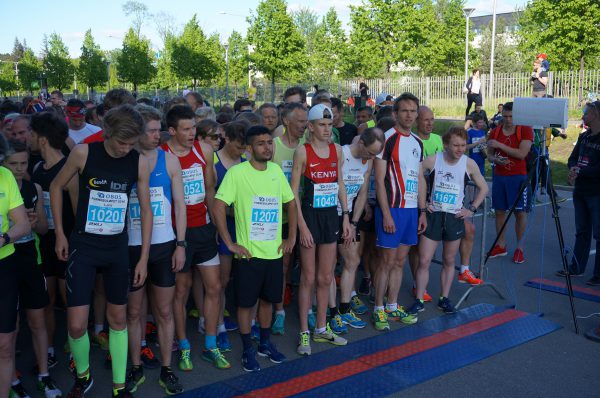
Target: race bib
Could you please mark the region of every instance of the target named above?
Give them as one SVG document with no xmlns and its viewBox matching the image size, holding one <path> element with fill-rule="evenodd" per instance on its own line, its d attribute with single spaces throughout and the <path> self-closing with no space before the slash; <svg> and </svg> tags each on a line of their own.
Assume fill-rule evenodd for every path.
<svg viewBox="0 0 600 398">
<path fill-rule="evenodd" d="M 364 180 L 364 176 L 360 174 L 349 174 L 344 177 L 344 182 L 346 190 L 349 204 L 358 194 L 358 192 L 363 184 Z"/>
<path fill-rule="evenodd" d="M 188 169 L 182 170 L 182 176 L 184 188 L 184 200 L 186 205 L 194 205 L 203 202 L 205 197 L 205 190 L 203 170 L 201 166 L 197 166 Z"/>
<path fill-rule="evenodd" d="M 127 194 L 123 193 L 103 192 L 94 190 L 90 190 L 89 201 L 85 226 L 85 232 L 101 235 L 114 235 L 122 232 L 125 225 L 125 218 L 128 201 Z"/>
<path fill-rule="evenodd" d="M 254 196 L 251 215 L 250 232 L 250 241 L 272 241 L 276 239 L 279 225 L 279 199 L 276 197 L 258 196 Z"/>
<path fill-rule="evenodd" d="M 55 229 L 53 216 L 51 211 L 50 196 L 49 192 L 43 191 L 43 205 L 46 213 L 48 225 L 49 230 L 50 229 Z"/>
<path fill-rule="evenodd" d="M 458 203 L 458 199 L 460 190 L 459 184 L 436 182 L 433 189 L 432 196 L 432 205 L 435 210 L 451 213 L 456 213 L 462 207 L 462 203 Z"/>
<path fill-rule="evenodd" d="M 284 160 L 282 161 L 282 165 L 281 167 L 283 172 L 289 183 L 291 182 L 291 178 L 293 165 L 293 160 Z"/>
<path fill-rule="evenodd" d="M 405 201 L 417 202 L 418 198 L 418 177 L 417 172 L 409 170 L 409 174 L 406 180 L 405 184 L 405 190 L 404 197 Z"/>
<path fill-rule="evenodd" d="M 484 137 L 473 137 L 472 139 L 472 143 L 475 144 L 481 141 Z M 478 145 L 472 148 L 474 154 L 475 153 L 479 153 L 480 151 L 480 146 Z"/>
<path fill-rule="evenodd" d="M 165 213 L 164 194 L 163 187 L 150 187 L 150 198 L 153 217 L 153 226 L 157 227 L 161 227 L 165 225 Z M 136 189 L 132 189 L 129 204 L 129 211 L 130 225 L 131 229 L 137 230 L 141 230 L 140 205 Z"/>
<path fill-rule="evenodd" d="M 314 191 L 313 208 L 324 208 L 333 207 L 337 206 L 338 202 L 338 182 L 334 183 L 330 183 L 314 184 Z"/>
</svg>

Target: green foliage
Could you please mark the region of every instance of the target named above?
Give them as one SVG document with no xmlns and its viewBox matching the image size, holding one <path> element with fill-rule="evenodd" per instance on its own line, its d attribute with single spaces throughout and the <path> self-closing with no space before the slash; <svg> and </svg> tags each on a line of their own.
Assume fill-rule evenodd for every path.
<svg viewBox="0 0 600 398">
<path fill-rule="evenodd" d="M 153 63 L 154 59 L 149 40 L 137 36 L 132 28 L 130 28 L 124 39 L 121 53 L 117 56 L 117 74 L 120 80 L 132 83 L 134 87 L 134 91 L 137 91 L 137 86 L 149 82 L 156 74 L 156 69 Z"/>
<path fill-rule="evenodd" d="M 16 91 L 18 88 L 15 69 L 15 65 L 11 61 L 7 62 L 0 62 L 0 89 L 5 96 L 8 93 Z"/>
<path fill-rule="evenodd" d="M 11 54 L 12 60 L 16 62 L 20 61 L 24 56 L 25 50 L 26 50 L 26 46 L 25 42 L 23 43 L 22 44 L 16 36 L 15 39 L 12 53 Z"/>
<path fill-rule="evenodd" d="M 543 0 L 530 0 L 527 5 L 519 21 L 520 25 L 521 47 L 524 53 L 529 53 L 531 58 L 541 52 L 547 53 L 553 70 L 560 70 L 577 69 L 581 63 L 592 64 L 592 68 L 598 65 L 592 63 L 600 54 L 600 3 L 596 0 L 573 0 L 565 1 Z"/>
<path fill-rule="evenodd" d="M 18 65 L 18 74 L 19 84 L 22 89 L 30 92 L 39 87 L 39 81 L 42 71 L 42 64 L 40 61 L 35 55 L 31 49 L 26 49 L 21 60 Z"/>
<path fill-rule="evenodd" d="M 283 0 L 262 0 L 257 7 L 255 14 L 248 18 L 249 26 L 247 40 L 253 47 L 250 57 L 251 61 L 272 83 L 272 97 L 274 97 L 274 82 L 278 79 L 288 79 L 302 76 L 306 69 L 307 59 L 304 49 L 305 41 L 296 27 L 291 16 L 287 12 L 287 3 Z"/>
<path fill-rule="evenodd" d="M 309 58 L 313 55 L 315 48 L 315 44 L 318 40 L 317 31 L 319 27 L 319 16 L 309 8 L 305 7 L 300 7 L 299 9 L 291 13 L 294 23 L 298 30 L 305 40 L 305 50 Z"/>
<path fill-rule="evenodd" d="M 177 77 L 181 79 L 190 79 L 194 81 L 194 88 L 198 82 L 210 82 L 218 73 L 218 69 L 221 64 L 219 60 L 224 58 L 224 52 L 221 48 L 218 37 L 214 35 L 207 39 L 199 25 L 195 13 L 192 18 L 185 26 L 181 35 L 173 40 L 170 44 L 171 50 L 171 64 L 172 70 Z"/>
<path fill-rule="evenodd" d="M 326 15 L 324 16 L 315 33 L 315 41 L 313 47 L 313 54 L 309 53 L 309 61 L 308 76 L 311 81 L 325 81 L 332 78 L 336 78 L 346 71 L 344 63 L 348 49 L 346 36 L 336 12 L 334 8 L 330 8 Z"/>
<path fill-rule="evenodd" d="M 74 73 L 75 71 L 73 63 L 70 58 L 68 50 L 61 37 L 56 33 L 52 33 L 47 43 L 47 48 L 44 49 L 43 68 L 48 81 L 48 86 L 52 88 L 57 88 L 61 91 L 70 86 L 73 81 Z"/>
<path fill-rule="evenodd" d="M 99 46 L 95 43 L 90 29 L 86 32 L 81 50 L 82 51 L 79 64 L 77 71 L 78 78 L 92 90 L 102 84 L 106 83 L 108 78 L 107 71 L 107 67 L 102 53 Z"/>
<path fill-rule="evenodd" d="M 231 34 L 228 41 L 229 75 L 230 82 L 236 85 L 242 85 L 246 82 L 248 77 L 249 63 L 248 45 L 246 41 L 239 32 L 234 30 Z"/>
<path fill-rule="evenodd" d="M 504 24 L 502 20 L 498 19 L 496 25 L 496 37 L 494 55 L 494 73 L 503 73 L 520 72 L 523 68 L 524 63 L 518 50 L 515 45 L 510 45 L 508 41 L 511 37 L 511 33 L 504 33 Z M 482 34 L 479 51 L 482 62 L 479 67 L 482 73 L 488 74 L 490 70 L 491 46 L 492 34 L 492 22 L 485 28 Z"/>
<path fill-rule="evenodd" d="M 157 74 L 149 84 L 147 84 L 154 88 L 165 89 L 176 87 L 179 82 L 171 67 L 172 47 L 175 38 L 171 33 L 166 33 L 165 39 L 165 45 L 163 49 L 160 53 L 160 57 L 157 61 Z"/>
</svg>

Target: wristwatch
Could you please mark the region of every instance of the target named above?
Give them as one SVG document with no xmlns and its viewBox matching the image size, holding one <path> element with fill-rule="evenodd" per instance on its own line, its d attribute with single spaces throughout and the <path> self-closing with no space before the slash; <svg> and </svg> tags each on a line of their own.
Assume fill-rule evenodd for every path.
<svg viewBox="0 0 600 398">
<path fill-rule="evenodd" d="M 176 246 L 179 247 L 187 248 L 187 241 L 185 240 L 181 240 L 183 241 L 176 241 Z"/>
<path fill-rule="evenodd" d="M 351 213 L 347 210 L 343 211 L 342 210 L 342 215 L 348 215 Z"/>
<path fill-rule="evenodd" d="M 419 213 L 427 213 L 427 208 L 419 208 Z"/>
<path fill-rule="evenodd" d="M 2 237 L 4 241 L 3 246 L 4 246 L 10 243 L 11 239 L 9 235 L 7 234 L 9 233 L 4 233 L 3 232 Z"/>
<path fill-rule="evenodd" d="M 468 209 L 474 214 L 477 212 L 477 208 L 475 206 L 471 205 Z"/>
<path fill-rule="evenodd" d="M 355 227 L 359 226 L 358 225 L 358 222 L 356 221 L 350 221 L 350 224 Z"/>
</svg>

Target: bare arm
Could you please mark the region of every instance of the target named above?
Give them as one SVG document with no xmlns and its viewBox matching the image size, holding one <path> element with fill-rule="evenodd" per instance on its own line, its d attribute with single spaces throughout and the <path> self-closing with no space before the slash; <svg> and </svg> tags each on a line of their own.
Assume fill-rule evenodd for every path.
<svg viewBox="0 0 600 398">
<path fill-rule="evenodd" d="M 139 158 L 138 167 L 137 192 L 140 208 L 142 243 L 140 258 L 136 266 L 134 278 L 133 282 L 134 286 L 142 286 L 145 280 L 147 273 L 147 264 L 149 257 L 152 233 L 153 221 L 153 216 L 150 202 L 149 183 L 149 173 L 148 160 L 144 155 L 140 154 Z"/>
<path fill-rule="evenodd" d="M 296 240 L 297 228 L 297 217 L 298 213 L 295 199 L 285 203 L 288 216 L 288 238 L 282 242 L 282 244 L 280 247 L 280 251 L 283 251 L 283 254 L 288 254 L 292 253 Z"/>
<path fill-rule="evenodd" d="M 166 163 L 168 172 L 171 180 L 171 193 L 173 202 L 175 218 L 175 223 L 176 241 L 184 241 L 187 227 L 186 208 L 184 198 L 183 184 L 180 164 L 177 158 L 173 155 L 171 153 L 165 152 Z M 177 246 L 172 258 L 172 271 L 177 272 L 183 268 L 185 261 L 185 247 Z"/>
<path fill-rule="evenodd" d="M 65 164 L 50 185 L 50 193 L 51 209 L 55 226 L 56 243 L 55 250 L 59 259 L 63 261 L 67 261 L 69 250 L 68 241 L 65 235 L 62 221 L 63 207 L 63 191 L 68 185 L 72 178 L 76 176 L 84 168 L 88 153 L 88 145 L 78 145 L 73 148 Z"/>
<path fill-rule="evenodd" d="M 211 217 L 213 217 L 212 210 L 214 200 L 215 190 L 216 178 L 214 170 L 214 152 L 211 146 L 207 144 L 202 142 L 201 145 L 204 156 L 206 160 L 205 175 L 204 174 L 205 194 L 205 199 L 208 210 Z"/>
<path fill-rule="evenodd" d="M 364 210 L 368 197 L 369 182 L 371 173 L 373 168 L 373 160 L 368 160 L 369 164 L 367 170 L 364 175 L 364 180 L 362 185 L 359 190 L 354 206 L 353 211 L 353 219 L 350 221 L 358 222 Z"/>
<path fill-rule="evenodd" d="M 488 153 L 490 152 L 489 148 L 492 148 L 492 156 L 493 154 L 493 148 L 499 149 L 504 152 L 510 157 L 521 160 L 525 159 L 530 150 L 532 145 L 532 141 L 528 140 L 522 140 L 519 145 L 519 148 L 513 148 L 501 143 L 496 140 L 488 140 Z"/>
<path fill-rule="evenodd" d="M 343 175 L 342 170 L 344 159 L 341 147 L 337 144 L 335 144 L 337 154 L 338 164 L 338 169 L 337 173 L 338 179 L 338 195 L 340 202 L 341 207 L 343 212 L 348 211 L 349 207 L 348 208 L 347 194 L 345 186 L 343 179 Z M 349 214 L 342 214 L 342 227 L 343 229 L 342 238 L 345 238 L 351 235 L 349 220 Z"/>
<path fill-rule="evenodd" d="M 31 232 L 31 228 L 24 205 L 21 205 L 8 211 L 8 217 L 13 223 L 13 224 L 6 233 L 10 236 L 10 241 L 13 242 L 23 237 Z M 0 237 L 1 244 L 0 247 L 4 246 L 6 242 Z"/>
<path fill-rule="evenodd" d="M 300 182 L 306 167 L 306 152 L 305 147 L 302 145 L 295 150 L 293 164 L 291 180 L 291 188 L 295 198 L 297 213 L 297 221 L 300 234 L 300 242 L 303 246 L 312 247 L 313 242 L 312 237 L 304 219 L 301 208 L 301 199 L 299 194 Z"/>
</svg>

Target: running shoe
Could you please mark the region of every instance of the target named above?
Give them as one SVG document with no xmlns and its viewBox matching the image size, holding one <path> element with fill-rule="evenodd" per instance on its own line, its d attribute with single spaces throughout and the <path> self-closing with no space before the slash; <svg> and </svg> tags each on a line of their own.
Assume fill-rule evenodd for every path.
<svg viewBox="0 0 600 398">
<path fill-rule="evenodd" d="M 483 283 L 483 280 L 475 277 L 473 273 L 469 270 L 468 269 L 458 275 L 458 282 L 461 283 L 465 283 L 469 284 L 473 286 L 479 285 Z"/>
<path fill-rule="evenodd" d="M 245 372 L 253 372 L 260 371 L 260 366 L 256 358 L 256 351 L 253 346 L 251 348 L 244 350 L 242 356 L 242 366 Z"/>
<path fill-rule="evenodd" d="M 224 316 L 224 325 L 226 330 L 229 331 L 234 331 L 239 329 L 239 327 L 237 323 L 233 320 L 231 316 Z"/>
<path fill-rule="evenodd" d="M 338 346 L 343 346 L 347 344 L 347 340 L 335 334 L 331 329 L 328 324 L 325 331 L 320 333 L 314 333 L 312 338 L 314 342 L 318 342 L 329 343 Z"/>
<path fill-rule="evenodd" d="M 258 347 L 258 356 L 269 358 L 270 361 L 277 364 L 281 363 L 287 359 L 283 354 L 279 352 L 273 343 L 269 339 L 266 344 L 260 344 Z"/>
<path fill-rule="evenodd" d="M 143 367 L 133 365 L 127 374 L 126 379 L 126 389 L 132 393 L 135 393 L 140 385 L 144 383 L 145 379 Z"/>
<path fill-rule="evenodd" d="M 231 343 L 230 343 L 227 332 L 222 332 L 217 335 L 217 345 L 218 349 L 222 352 L 228 352 L 232 351 Z"/>
<path fill-rule="evenodd" d="M 169 366 L 166 371 L 161 371 L 159 378 L 159 384 L 164 390 L 167 395 L 175 395 L 183 392 L 183 387 L 178 378 L 172 371 Z"/>
<path fill-rule="evenodd" d="M 276 314 L 275 317 L 273 324 L 271 328 L 271 334 L 276 335 L 284 335 L 285 333 L 285 314 Z"/>
<path fill-rule="evenodd" d="M 55 398 L 62 397 L 62 393 L 50 376 L 43 376 L 40 381 L 39 378 L 37 384 L 37 389 L 45 395 L 45 398 Z"/>
<path fill-rule="evenodd" d="M 149 346 L 146 346 L 141 348 L 140 358 L 144 368 L 149 369 L 155 369 L 159 367 L 160 363 Z"/>
<path fill-rule="evenodd" d="M 310 312 L 307 317 L 308 325 L 309 330 L 313 331 L 315 329 L 316 325 L 316 317 L 315 312 Z"/>
<path fill-rule="evenodd" d="M 423 301 L 426 302 L 432 302 L 433 299 L 432 298 L 430 294 L 426 291 L 425 290 L 423 297 Z M 412 294 L 416 299 L 416 289 L 414 286 L 412 289 Z"/>
<path fill-rule="evenodd" d="M 260 327 L 258 324 L 254 324 L 251 328 L 251 336 L 252 340 L 257 341 L 257 343 L 260 339 Z"/>
<path fill-rule="evenodd" d="M 58 362 L 55 355 L 54 354 L 48 353 L 47 366 L 49 370 L 58 364 Z"/>
<path fill-rule="evenodd" d="M 358 315 L 362 315 L 366 313 L 368 309 L 362 301 L 358 296 L 359 295 L 356 295 L 351 298 L 350 303 L 353 312 Z"/>
<path fill-rule="evenodd" d="M 489 257 L 490 259 L 507 255 L 507 249 L 498 245 L 495 245 L 492 249 Z"/>
<path fill-rule="evenodd" d="M 344 334 L 348 332 L 347 328 L 344 324 L 339 314 L 338 314 L 333 317 L 329 320 L 328 327 L 336 334 Z"/>
<path fill-rule="evenodd" d="M 402 306 L 398 306 L 396 310 L 391 311 L 385 310 L 387 318 L 395 321 L 399 321 L 405 324 L 413 324 L 417 322 L 417 317 L 409 314 L 405 312 Z"/>
<path fill-rule="evenodd" d="M 115 398 L 133 398 L 133 394 L 126 388 L 124 387 L 116 390 L 116 391 L 113 389 L 112 397 Z"/>
<path fill-rule="evenodd" d="M 390 326 L 387 319 L 387 314 L 386 316 L 385 310 L 381 309 L 382 310 L 377 310 L 373 312 L 372 317 L 372 319 L 375 329 L 379 331 L 388 331 L 390 330 Z"/>
<path fill-rule="evenodd" d="M 363 277 L 359 286 L 358 290 L 358 294 L 365 296 L 367 296 L 370 294 L 371 286 L 371 281 L 370 277 Z"/>
<path fill-rule="evenodd" d="M 107 332 L 105 331 L 101 331 L 100 333 L 96 334 L 92 334 L 91 339 L 91 344 L 97 346 L 98 346 L 103 350 L 107 351 L 109 348 L 109 336 Z"/>
<path fill-rule="evenodd" d="M 83 398 L 88 391 L 90 390 L 93 385 L 94 381 L 92 377 L 88 373 L 87 377 L 77 377 L 74 385 L 68 394 L 66 398 Z"/>
<path fill-rule="evenodd" d="M 218 348 L 214 348 L 209 350 L 203 350 L 201 356 L 204 361 L 210 362 L 218 369 L 228 369 L 232 366 L 230 364 Z"/>
<path fill-rule="evenodd" d="M 180 350 L 180 357 L 179 366 L 180 370 L 185 371 L 189 371 L 193 370 L 193 364 L 191 358 L 191 350 L 189 349 L 182 349 L 184 350 Z"/>
<path fill-rule="evenodd" d="M 566 273 L 563 269 L 556 271 L 555 275 L 561 277 L 566 277 L 567 274 Z M 578 273 L 569 271 L 569 275 L 572 277 L 580 277 L 584 275 L 584 273 Z"/>
<path fill-rule="evenodd" d="M 444 312 L 446 314 L 453 314 L 457 312 L 456 308 L 455 308 L 447 297 L 443 297 L 438 300 L 438 308 Z"/>
<path fill-rule="evenodd" d="M 12 398 L 31 398 L 30 396 L 25 389 L 23 384 L 24 383 L 20 382 L 18 384 L 11 386 L 11 388 L 9 392 L 9 397 Z"/>
<path fill-rule="evenodd" d="M 353 310 L 348 311 L 350 312 L 344 314 L 340 314 L 341 319 L 344 324 L 349 326 L 353 328 L 361 329 L 365 327 L 366 326 L 366 322 L 362 321 L 359 317 L 357 317 Z"/>
<path fill-rule="evenodd" d="M 299 336 L 299 342 L 297 348 L 297 352 L 298 354 L 303 356 L 307 356 L 311 355 L 310 337 L 310 333 L 308 332 L 301 332 Z"/>
<path fill-rule="evenodd" d="M 517 248 L 514 252 L 512 261 L 517 264 L 521 264 L 525 262 L 523 251 L 519 248 Z"/>
<path fill-rule="evenodd" d="M 420 299 L 415 299 L 414 303 L 406 312 L 410 315 L 416 318 L 418 317 L 418 313 L 423 311 L 425 310 L 424 301 L 418 300 Z"/>
</svg>

